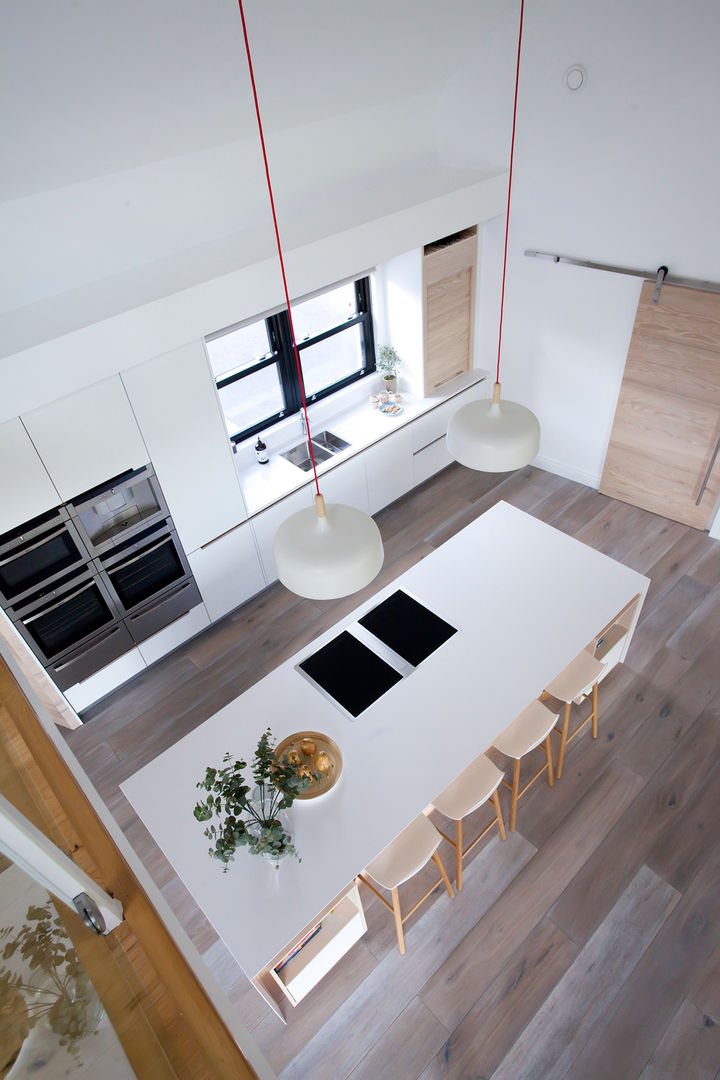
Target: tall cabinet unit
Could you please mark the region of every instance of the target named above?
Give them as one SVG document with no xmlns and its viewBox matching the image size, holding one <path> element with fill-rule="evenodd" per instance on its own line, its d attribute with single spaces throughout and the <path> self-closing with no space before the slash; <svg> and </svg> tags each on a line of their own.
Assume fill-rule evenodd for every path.
<svg viewBox="0 0 720 1080">
<path fill-rule="evenodd" d="M 471 369 L 473 358 L 473 341 L 477 254 L 477 228 L 473 227 L 425 246 L 423 254 L 423 307 L 425 394 L 427 397 L 451 379 Z"/>
</svg>

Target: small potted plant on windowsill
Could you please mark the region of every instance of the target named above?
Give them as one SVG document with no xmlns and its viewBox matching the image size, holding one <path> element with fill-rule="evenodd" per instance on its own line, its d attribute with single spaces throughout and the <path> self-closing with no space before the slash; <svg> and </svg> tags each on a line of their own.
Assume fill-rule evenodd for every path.
<svg viewBox="0 0 720 1080">
<path fill-rule="evenodd" d="M 234 759 L 230 752 L 224 755 L 225 768 L 207 767 L 204 779 L 195 785 L 208 793 L 208 797 L 195 805 L 194 816 L 200 822 L 210 821 L 215 816 L 219 823 L 207 826 L 203 834 L 213 842 L 208 854 L 223 863 L 225 873 L 238 847 L 247 846 L 250 852 L 273 860 L 277 869 L 280 859 L 288 855 L 299 857 L 294 845 L 288 817 L 285 811 L 291 807 L 297 795 L 319 778 L 296 760 L 286 757 L 279 761 L 275 757 L 272 734 L 269 727 L 260 738 L 254 756 L 251 772 L 256 786 L 252 792 L 243 775 L 247 762 Z"/>
<path fill-rule="evenodd" d="M 400 363 L 400 359 L 396 351 L 392 346 L 386 345 L 381 345 L 378 350 L 377 361 L 376 365 L 378 370 L 384 373 L 385 390 L 389 393 L 395 393 L 397 388 L 397 371 Z"/>
</svg>

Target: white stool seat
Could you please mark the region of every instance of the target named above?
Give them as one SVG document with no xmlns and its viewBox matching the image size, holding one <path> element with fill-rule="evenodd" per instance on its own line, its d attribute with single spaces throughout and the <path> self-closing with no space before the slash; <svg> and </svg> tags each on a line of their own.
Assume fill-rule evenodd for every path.
<svg viewBox="0 0 720 1080">
<path fill-rule="evenodd" d="M 560 712 L 554 712 L 542 702 L 536 699 L 531 702 L 494 740 L 493 746 L 503 754 L 517 760 L 541 744 L 553 728 Z"/>
<path fill-rule="evenodd" d="M 457 821 L 469 815 L 487 801 L 500 784 L 503 774 L 485 755 L 480 755 L 465 768 L 433 801 L 432 806 L 447 818 Z"/>
<path fill-rule="evenodd" d="M 428 862 L 442 841 L 441 835 L 424 815 L 420 814 L 376 857 L 366 866 L 365 872 L 386 889 L 391 890 L 397 888 L 411 877 Z"/>
<path fill-rule="evenodd" d="M 547 692 L 555 698 L 565 703 L 574 702 L 579 704 L 602 675 L 605 668 L 605 663 L 597 659 L 588 651 L 583 651 L 556 677 L 547 686 Z"/>
</svg>

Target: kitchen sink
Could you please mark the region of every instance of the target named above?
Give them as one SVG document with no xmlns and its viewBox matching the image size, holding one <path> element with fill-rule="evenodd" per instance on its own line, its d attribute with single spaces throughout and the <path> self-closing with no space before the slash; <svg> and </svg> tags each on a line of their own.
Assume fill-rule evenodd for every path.
<svg viewBox="0 0 720 1080">
<path fill-rule="evenodd" d="M 316 465 L 329 460 L 334 454 L 346 449 L 350 446 L 348 442 L 329 431 L 324 430 L 312 436 L 312 449 Z M 312 460 L 310 454 L 310 447 L 307 440 L 303 440 L 301 443 L 280 455 L 292 464 L 306 472 L 312 470 Z"/>
<path fill-rule="evenodd" d="M 303 442 L 280 455 L 292 464 L 306 472 L 312 470 L 312 460 L 310 454 L 310 448 L 308 443 L 305 439 Z M 319 464 L 331 458 L 333 454 L 328 450 L 324 449 L 313 440 L 313 447 L 312 447 L 315 463 Z"/>
<path fill-rule="evenodd" d="M 324 430 L 312 436 L 313 446 L 318 445 L 334 453 L 337 453 L 346 449 L 350 446 L 350 443 L 338 436 L 327 430 Z"/>
</svg>

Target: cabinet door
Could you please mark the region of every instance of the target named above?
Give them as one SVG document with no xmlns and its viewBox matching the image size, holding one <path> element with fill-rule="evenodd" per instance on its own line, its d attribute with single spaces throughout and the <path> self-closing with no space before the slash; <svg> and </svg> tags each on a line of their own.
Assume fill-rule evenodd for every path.
<svg viewBox="0 0 720 1080">
<path fill-rule="evenodd" d="M 234 464 L 231 446 L 219 407 L 215 388 L 202 344 L 197 342 L 127 370 L 122 377 L 183 546 L 187 552 L 193 551 L 244 520 L 247 516 Z"/>
<path fill-rule="evenodd" d="M 0 425 L 0 533 L 21 525 L 28 520 L 58 505 L 61 500 L 40 457 L 20 419 L 16 417 Z"/>
<path fill-rule="evenodd" d="M 363 452 L 338 465 L 320 477 L 320 489 L 327 502 L 333 502 L 355 507 L 368 514 L 368 496 L 364 456 Z"/>
<path fill-rule="evenodd" d="M 190 554 L 188 559 L 210 618 L 213 622 L 240 605 L 265 587 L 265 579 L 250 525 L 245 523 Z"/>
<path fill-rule="evenodd" d="M 391 436 L 368 448 L 363 455 L 366 467 L 369 507 L 370 513 L 374 514 L 400 497 L 412 488 L 414 483 L 411 425 L 406 425 Z"/>
<path fill-rule="evenodd" d="M 477 235 L 472 233 L 447 246 L 426 248 L 423 261 L 424 303 L 425 393 L 429 394 L 454 377 L 470 369 L 472 365 L 474 318 L 475 281 L 477 257 Z"/>
<path fill-rule="evenodd" d="M 26 414 L 22 419 L 62 500 L 66 501 L 91 488 L 129 469 L 136 469 L 148 463 L 149 455 L 119 375 L 114 376 Z"/>
<path fill-rule="evenodd" d="M 282 522 L 299 510 L 314 506 L 313 500 L 315 492 L 314 485 L 307 484 L 301 489 L 252 518 L 251 523 L 257 543 L 264 575 L 267 584 L 274 582 L 278 577 L 272 550 L 275 533 Z"/>
</svg>

